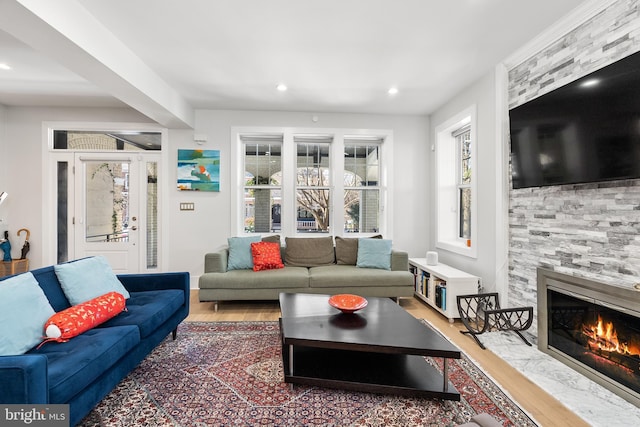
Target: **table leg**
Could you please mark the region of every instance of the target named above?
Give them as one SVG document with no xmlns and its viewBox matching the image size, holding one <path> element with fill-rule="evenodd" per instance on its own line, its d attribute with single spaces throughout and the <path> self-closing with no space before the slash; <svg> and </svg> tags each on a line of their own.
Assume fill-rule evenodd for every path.
<svg viewBox="0 0 640 427">
<path fill-rule="evenodd" d="M 448 391 L 448 360 L 447 358 L 443 358 L 443 378 L 444 382 L 443 387 L 443 391 L 446 392 Z"/>
<path fill-rule="evenodd" d="M 293 355 L 294 357 L 293 345 L 290 344 L 289 347 L 289 373 L 292 377 L 294 372 Z M 290 389 L 292 392 L 294 387 L 293 383 L 290 383 Z"/>
</svg>

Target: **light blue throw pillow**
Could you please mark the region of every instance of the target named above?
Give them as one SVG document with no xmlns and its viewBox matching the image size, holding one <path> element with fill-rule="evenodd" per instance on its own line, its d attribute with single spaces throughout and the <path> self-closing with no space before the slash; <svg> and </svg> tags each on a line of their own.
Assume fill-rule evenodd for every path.
<svg viewBox="0 0 640 427">
<path fill-rule="evenodd" d="M 380 239 L 360 238 L 358 242 L 358 250 L 356 266 L 362 268 L 374 268 L 387 270 L 391 270 L 391 259 L 392 241 L 387 239 Z"/>
<path fill-rule="evenodd" d="M 0 281 L 0 356 L 23 354 L 40 343 L 43 339 L 45 322 L 56 313 L 31 272 L 28 272 Z"/>
<path fill-rule="evenodd" d="M 229 255 L 228 260 L 227 270 L 253 269 L 253 259 L 251 249 L 251 243 L 261 242 L 261 236 L 249 236 L 247 237 L 234 237 L 228 238 Z"/>
<path fill-rule="evenodd" d="M 131 296 L 116 276 L 106 258 L 102 256 L 96 256 L 76 261 L 55 265 L 54 269 L 63 291 L 69 302 L 73 305 L 79 304 L 113 291 L 121 294 L 127 299 Z"/>
</svg>

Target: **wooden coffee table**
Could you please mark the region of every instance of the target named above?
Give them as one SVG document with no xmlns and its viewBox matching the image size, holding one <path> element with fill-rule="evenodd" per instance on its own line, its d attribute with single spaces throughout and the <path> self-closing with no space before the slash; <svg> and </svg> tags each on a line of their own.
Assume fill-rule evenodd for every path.
<svg viewBox="0 0 640 427">
<path fill-rule="evenodd" d="M 368 303 L 367 307 L 353 314 L 344 314 L 328 304 L 329 295 L 281 293 L 279 297 L 281 312 L 280 324 L 285 382 L 291 383 L 369 392 L 441 398 L 451 400 L 460 400 L 460 394 L 448 379 L 448 359 L 460 359 L 461 351 L 429 326 L 417 320 L 390 299 L 367 297 Z M 425 361 L 424 356 L 443 358 L 443 373 L 439 371 Z"/>
</svg>

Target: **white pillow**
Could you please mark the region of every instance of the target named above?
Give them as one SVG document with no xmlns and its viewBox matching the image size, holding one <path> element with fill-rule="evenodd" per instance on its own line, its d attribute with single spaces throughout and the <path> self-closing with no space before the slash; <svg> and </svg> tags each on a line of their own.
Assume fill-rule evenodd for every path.
<svg viewBox="0 0 640 427">
<path fill-rule="evenodd" d="M 71 305 L 76 305 L 87 301 L 113 291 L 121 294 L 127 299 L 131 296 L 115 275 L 111 267 L 105 257 L 101 256 L 96 256 L 53 266 L 64 293 Z"/>
<path fill-rule="evenodd" d="M 0 281 L 0 356 L 23 354 L 41 342 L 44 334 L 44 324 L 55 312 L 35 278 L 31 272 L 28 272 Z"/>
</svg>

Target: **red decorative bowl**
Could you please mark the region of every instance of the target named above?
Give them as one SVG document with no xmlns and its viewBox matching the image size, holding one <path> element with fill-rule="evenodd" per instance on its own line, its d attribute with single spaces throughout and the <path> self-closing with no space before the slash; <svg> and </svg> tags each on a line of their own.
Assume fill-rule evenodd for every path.
<svg viewBox="0 0 640 427">
<path fill-rule="evenodd" d="M 339 295 L 334 295 L 329 298 L 329 304 L 334 307 L 340 310 L 344 313 L 353 313 L 357 311 L 366 307 L 368 303 L 366 299 L 360 296 L 349 294 L 337 294 Z"/>
</svg>

